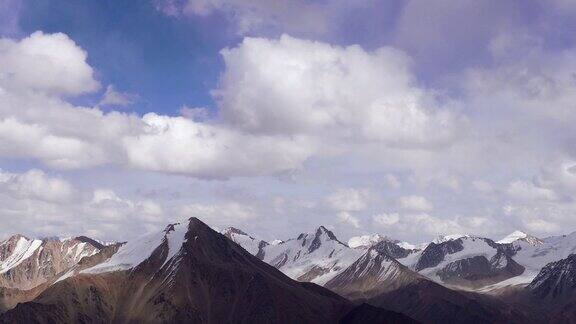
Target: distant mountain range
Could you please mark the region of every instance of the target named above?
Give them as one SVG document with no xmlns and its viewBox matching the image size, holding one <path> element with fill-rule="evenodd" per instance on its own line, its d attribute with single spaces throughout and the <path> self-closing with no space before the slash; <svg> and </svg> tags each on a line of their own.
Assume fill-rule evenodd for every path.
<svg viewBox="0 0 576 324">
<path fill-rule="evenodd" d="M 103 243 L 86 237 L 34 239 L 16 235 L 0 243 L 0 323 L 288 323 L 548 323 L 552 322 L 565 323 L 576 321 L 576 253 L 576 233 L 542 239 L 516 231 L 499 241 L 468 235 L 455 235 L 439 238 L 427 244 L 413 245 L 381 235 L 370 235 L 343 242 L 331 231 L 322 226 L 310 233 L 303 233 L 284 241 L 267 242 L 236 228 L 230 228 L 218 233 L 194 217 L 186 222 L 168 225 L 164 230 L 124 243 Z"/>
</svg>

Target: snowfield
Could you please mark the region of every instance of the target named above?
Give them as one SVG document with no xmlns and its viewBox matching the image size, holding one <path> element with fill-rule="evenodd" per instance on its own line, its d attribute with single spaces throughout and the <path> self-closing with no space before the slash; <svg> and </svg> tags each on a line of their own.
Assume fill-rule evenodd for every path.
<svg viewBox="0 0 576 324">
<path fill-rule="evenodd" d="M 166 240 L 169 248 L 168 255 L 164 262 L 164 265 L 175 256 L 180 250 L 185 240 L 185 235 L 187 231 L 187 224 L 179 223 L 169 225 L 166 230 L 146 235 L 135 240 L 128 242 L 119 248 L 119 250 L 111 258 L 104 262 L 93 267 L 81 271 L 81 273 L 99 273 L 124 270 L 127 270 L 135 267 L 150 257 L 155 250 Z"/>
</svg>

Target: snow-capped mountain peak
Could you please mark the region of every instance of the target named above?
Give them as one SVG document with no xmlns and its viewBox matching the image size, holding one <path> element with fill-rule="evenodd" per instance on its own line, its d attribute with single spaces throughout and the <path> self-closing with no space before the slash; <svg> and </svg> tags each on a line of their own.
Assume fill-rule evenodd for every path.
<svg viewBox="0 0 576 324">
<path fill-rule="evenodd" d="M 32 255 L 42 244 L 42 240 L 32 239 L 28 239 L 27 237 L 20 235 L 15 235 L 3 242 L 0 248 L 1 250 L 0 254 L 2 261 L 0 264 L 0 274 L 2 274 L 17 266 Z"/>
<path fill-rule="evenodd" d="M 230 227 L 221 232 L 222 234 L 241 246 L 246 250 L 257 257 L 262 260 L 265 254 L 264 248 L 270 244 L 265 241 L 255 238 L 249 235 L 245 232 L 239 229 L 232 227 Z"/>
<path fill-rule="evenodd" d="M 372 234 L 370 235 L 365 235 L 353 237 L 348 240 L 348 246 L 352 248 L 366 249 L 382 241 L 386 241 L 397 242 L 397 241 L 385 236 L 378 234 Z"/>
<path fill-rule="evenodd" d="M 373 294 L 377 294 L 394 289 L 420 278 L 418 274 L 412 271 L 397 261 L 394 257 L 389 254 L 387 250 L 381 248 L 386 244 L 395 244 L 387 241 L 382 241 L 368 249 L 354 262 L 347 268 L 338 274 L 325 284 L 326 287 L 345 295 L 355 295 L 359 297 L 369 297 Z"/>
<path fill-rule="evenodd" d="M 292 278 L 303 281 L 312 281 L 318 283 L 323 283 L 356 260 L 362 252 L 359 250 L 351 249 L 345 244 L 338 240 L 334 233 L 323 226 L 319 226 L 313 233 L 301 233 L 297 238 L 288 240 L 276 245 L 269 245 L 265 247 L 265 252 L 264 261 L 276 267 Z"/>
<path fill-rule="evenodd" d="M 543 243 L 543 241 L 538 238 L 520 231 L 516 230 L 502 239 L 498 241 L 497 242 L 497 243 L 502 244 L 508 244 L 513 243 L 517 241 L 523 241 L 535 246 Z"/>
<path fill-rule="evenodd" d="M 0 242 L 0 285 L 4 287 L 23 289 L 31 289 L 51 279 L 56 274 L 78 263 L 82 258 L 96 254 L 101 249 L 101 245 L 87 237 L 80 237 L 63 240 L 53 238 L 37 239 L 31 239 L 19 234 L 12 236 L 4 241 Z"/>
<path fill-rule="evenodd" d="M 83 270 L 84 273 L 99 273 L 130 269 L 136 267 L 151 256 L 157 248 L 164 244 L 167 244 L 168 251 L 165 263 L 174 257 L 180 249 L 185 239 L 184 238 L 188 224 L 180 223 L 169 224 L 163 231 L 161 231 L 149 234 L 128 242 L 121 246 L 119 250 L 114 255 L 104 262 L 97 265 L 91 268 Z"/>
<path fill-rule="evenodd" d="M 506 244 L 511 243 L 517 240 L 522 239 L 528 236 L 529 235 L 525 233 L 520 231 L 514 231 L 499 241 L 498 241 L 495 243 Z"/>
<path fill-rule="evenodd" d="M 272 245 L 278 245 L 284 243 L 284 241 L 279 239 L 276 239 L 272 241 L 269 243 Z"/>
<path fill-rule="evenodd" d="M 449 241 L 458 240 L 458 239 L 463 238 L 470 237 L 469 235 L 463 234 L 453 234 L 449 235 L 441 235 L 432 241 L 433 243 L 437 244 Z"/>
<path fill-rule="evenodd" d="M 323 226 L 320 226 L 316 231 L 316 232 L 313 239 L 308 248 L 308 252 L 311 253 L 318 249 L 319 249 L 323 242 L 328 242 L 333 241 L 337 243 L 346 246 L 348 246 L 337 239 L 333 232 L 327 229 Z"/>
</svg>

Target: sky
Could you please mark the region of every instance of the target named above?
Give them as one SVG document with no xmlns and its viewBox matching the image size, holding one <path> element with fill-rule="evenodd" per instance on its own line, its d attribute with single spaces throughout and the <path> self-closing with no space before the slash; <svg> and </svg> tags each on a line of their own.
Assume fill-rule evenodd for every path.
<svg viewBox="0 0 576 324">
<path fill-rule="evenodd" d="M 353 236 L 377 233 L 418 244 L 442 235 L 466 233 L 498 239 L 517 229 L 541 237 L 576 232 L 576 79 L 576 2 L 569 0 L 435 0 L 264 0 L 85 0 L 0 0 L 0 214 L 2 238 L 18 232 L 33 237 L 88 235 L 99 239 L 124 241 L 194 216 L 219 229 L 234 226 L 264 240 L 287 239 L 325 225 L 344 241 Z"/>
</svg>

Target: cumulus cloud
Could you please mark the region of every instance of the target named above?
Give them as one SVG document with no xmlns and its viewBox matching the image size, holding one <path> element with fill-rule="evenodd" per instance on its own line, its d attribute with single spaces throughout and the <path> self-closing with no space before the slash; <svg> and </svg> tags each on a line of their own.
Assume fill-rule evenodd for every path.
<svg viewBox="0 0 576 324">
<path fill-rule="evenodd" d="M 373 216 L 372 220 L 375 226 L 383 229 L 388 233 L 401 233 L 404 235 L 412 233 L 413 234 L 434 236 L 441 235 L 446 235 L 462 233 L 469 233 L 474 231 L 473 227 L 467 226 L 457 218 L 442 218 L 426 213 L 409 213 L 401 214 L 395 213 L 383 213 Z"/>
<path fill-rule="evenodd" d="M 532 202 L 540 200 L 554 201 L 558 198 L 555 192 L 549 189 L 536 186 L 534 183 L 526 181 L 515 181 L 510 183 L 507 189 L 507 193 L 511 198 L 526 202 Z"/>
<path fill-rule="evenodd" d="M 261 191 L 259 199 L 275 202 L 267 209 L 269 225 L 280 215 L 283 223 L 307 228 L 324 223 L 340 224 L 343 235 L 360 234 L 362 224 L 368 223 L 413 238 L 440 234 L 471 233 L 505 234 L 514 228 L 548 235 L 576 225 L 573 220 L 576 184 L 574 91 L 575 49 L 568 47 L 559 52 L 546 47 L 546 40 L 530 33 L 504 33 L 497 28 L 474 31 L 481 34 L 482 52 L 487 51 L 491 65 L 470 66 L 441 80 L 447 89 L 428 89 L 430 79 L 418 69 L 422 56 L 406 54 L 437 41 L 447 27 L 444 19 L 470 15 L 469 8 L 493 8 L 485 3 L 458 10 L 451 10 L 443 1 L 432 15 L 435 28 L 416 33 L 404 24 L 407 42 L 400 45 L 406 52 L 390 47 L 343 46 L 285 36 L 278 38 L 248 38 L 222 51 L 224 69 L 213 93 L 217 109 L 183 108 L 179 117 L 150 113 L 143 116 L 76 105 L 76 96 L 99 95 L 94 70 L 87 62 L 87 53 L 64 34 L 35 33 L 21 39 L 0 40 L 0 159 L 22 161 L 53 169 L 117 168 L 155 179 L 172 187 L 190 181 L 208 196 L 217 185 L 195 179 L 163 176 L 159 173 L 181 174 L 203 179 L 228 178 L 245 192 Z M 213 202 L 209 199 L 167 207 L 154 200 L 129 198 L 123 189 L 78 190 L 49 171 L 32 170 L 24 173 L 0 173 L 0 211 L 13 230 L 23 227 L 11 219 L 24 219 L 38 224 L 35 230 L 59 234 L 73 227 L 93 233 L 122 233 L 121 227 L 134 221 L 136 230 L 148 230 L 163 225 L 173 213 L 179 217 L 201 216 L 223 227 L 242 219 L 248 221 L 264 215 L 256 204 L 233 200 Z M 191 11 L 197 15 L 238 12 L 243 4 L 232 1 L 205 1 Z M 131 99 L 110 85 L 99 105 L 121 106 Z M 402 24 L 422 14 L 423 1 L 413 1 L 403 12 Z M 274 3 L 261 3 L 247 10 L 264 18 Z M 249 17 L 245 30 L 255 30 L 272 22 L 267 18 L 261 23 Z M 417 45 L 413 40 L 434 36 Z M 328 190 L 355 185 L 325 195 Z M 264 176 L 290 175 L 272 179 Z"/>
<path fill-rule="evenodd" d="M 182 219 L 186 219 L 190 217 L 197 217 L 208 223 L 209 225 L 224 228 L 231 225 L 253 220 L 258 218 L 260 215 L 256 207 L 249 204 L 233 201 L 224 201 L 226 202 L 208 203 L 194 203 L 185 205 L 180 207 L 179 214 Z"/>
<path fill-rule="evenodd" d="M 50 177 L 41 170 L 37 169 L 33 169 L 21 174 L 4 172 L 0 171 L 0 191 L 13 197 L 19 199 L 35 199 L 48 202 L 64 203 L 72 201 L 75 195 L 72 185 L 68 182 L 62 179 L 54 177 Z"/>
<path fill-rule="evenodd" d="M 329 195 L 326 200 L 330 208 L 336 211 L 361 211 L 367 208 L 370 197 L 370 192 L 366 189 L 344 188 L 336 191 Z"/>
<path fill-rule="evenodd" d="M 125 240 L 147 231 L 163 228 L 167 220 L 165 211 L 161 204 L 155 201 L 147 199 L 142 200 L 126 198 L 109 189 L 98 189 L 94 190 L 75 186 L 68 181 L 60 177 L 52 175 L 38 169 L 31 169 L 21 173 L 0 171 L 0 213 L 4 225 L 0 233 L 2 237 L 18 233 L 39 237 L 50 236 L 72 236 L 86 234 L 99 238 Z"/>
<path fill-rule="evenodd" d="M 439 107 L 433 95 L 415 85 L 408 56 L 389 47 L 367 52 L 359 46 L 341 47 L 284 36 L 279 39 L 246 38 L 239 46 L 221 51 L 227 66 L 214 93 L 219 109 L 217 116 L 198 115 L 199 109 L 194 109 L 192 118 L 175 117 L 149 113 L 142 117 L 115 111 L 104 113 L 97 107 L 79 107 L 71 104 L 64 98 L 95 91 L 99 84 L 93 77 L 93 70 L 86 62 L 87 54 L 64 34 L 46 34 L 38 32 L 19 41 L 3 39 L 0 62 L 6 62 L 0 83 L 0 139 L 4 144 L 0 149 L 0 155 L 40 160 L 50 167 L 62 169 L 87 168 L 109 164 L 160 172 L 184 174 L 202 178 L 220 178 L 277 174 L 301 169 L 307 160 L 339 146 L 341 153 L 375 142 L 388 147 L 427 149 L 453 140 L 462 119 L 448 108 Z M 109 85 L 101 104 L 119 105 L 128 104 L 130 99 Z M 32 68 L 42 60 L 48 62 L 45 70 Z"/>
<path fill-rule="evenodd" d="M 48 34 L 38 31 L 19 41 L 15 41 L 5 38 L 0 40 L 0 86 L 9 88 L 19 91 L 39 91 L 57 95 L 77 95 L 99 89 L 99 83 L 93 79 L 93 70 L 86 62 L 87 53 L 76 45 L 67 35 L 60 33 Z"/>
<path fill-rule="evenodd" d="M 95 91 L 98 87 L 98 83 L 93 77 L 93 70 L 86 62 L 86 53 L 64 34 L 47 34 L 37 32 L 19 41 L 8 39 L 0 39 L 0 128 L 0 155 L 12 158 L 37 159 L 52 167 L 65 169 L 88 167 L 121 160 L 122 150 L 117 139 L 137 129 L 138 117 L 114 112 L 105 114 L 96 108 L 77 107 L 69 103 L 63 97 L 79 95 Z"/>
<path fill-rule="evenodd" d="M 62 169 L 87 168 L 109 164 L 115 164 L 161 172 L 187 174 L 200 177 L 221 178 L 232 176 L 264 175 L 299 169 L 304 161 L 314 152 L 315 141 L 302 136 L 275 136 L 246 134 L 232 125 L 227 125 L 213 121 L 197 121 L 180 117 L 171 117 L 151 113 L 142 117 L 114 111 L 105 114 L 99 108 L 79 107 L 71 104 L 62 97 L 82 94 L 95 91 L 99 83 L 93 79 L 93 70 L 86 62 L 86 53 L 64 34 L 46 34 L 38 32 L 19 41 L 2 39 L 0 50 L 0 62 L 5 62 L 0 69 L 0 142 L 0 156 L 37 159 L 51 167 Z M 120 105 L 128 103 L 126 96 L 109 85 L 101 104 Z M 34 68 L 41 60 L 46 67 Z"/>
<path fill-rule="evenodd" d="M 313 148 L 304 138 L 298 137 L 291 138 L 272 136 L 255 136 L 243 133 L 224 127 L 207 123 L 200 123 L 181 117 L 160 116 L 154 113 L 148 113 L 142 119 L 146 126 L 142 134 L 124 139 L 129 163 L 133 166 L 147 170 L 186 174 L 202 177 L 215 178 L 223 178 L 235 176 L 260 175 L 298 169 L 305 160 L 311 155 Z"/>
<path fill-rule="evenodd" d="M 344 211 L 337 213 L 337 215 L 338 219 L 342 222 L 352 226 L 355 228 L 361 228 L 359 219 L 348 212 Z"/>
<path fill-rule="evenodd" d="M 434 207 L 425 197 L 416 195 L 411 195 L 407 196 L 399 197 L 398 202 L 402 209 L 414 211 L 431 211 Z"/>
<path fill-rule="evenodd" d="M 410 70 L 410 59 L 403 53 L 392 48 L 381 48 L 371 52 L 357 46 L 341 47 L 328 44 L 297 39 L 284 35 L 279 39 L 247 38 L 236 48 L 226 49 L 221 52 L 227 66 L 218 89 L 214 90 L 222 118 L 229 123 L 254 134 L 307 134 L 327 139 L 375 141 L 394 146 L 418 146 L 435 145 L 453 140 L 463 119 L 449 109 L 439 107 L 432 94 L 416 86 L 414 78 Z"/>
<path fill-rule="evenodd" d="M 143 200 L 135 201 L 119 197 L 116 192 L 110 189 L 95 189 L 91 200 L 87 202 L 87 206 L 92 209 L 98 210 L 99 215 L 104 219 L 115 221 L 122 221 L 129 217 L 136 217 L 141 220 L 151 222 L 160 222 L 163 220 L 164 212 L 162 207 L 153 201 L 149 200 Z"/>
<path fill-rule="evenodd" d="M 377 224 L 384 227 L 388 227 L 394 225 L 398 223 L 400 219 L 400 217 L 398 213 L 380 213 L 382 214 L 374 215 L 373 217 L 373 221 Z"/>
</svg>

